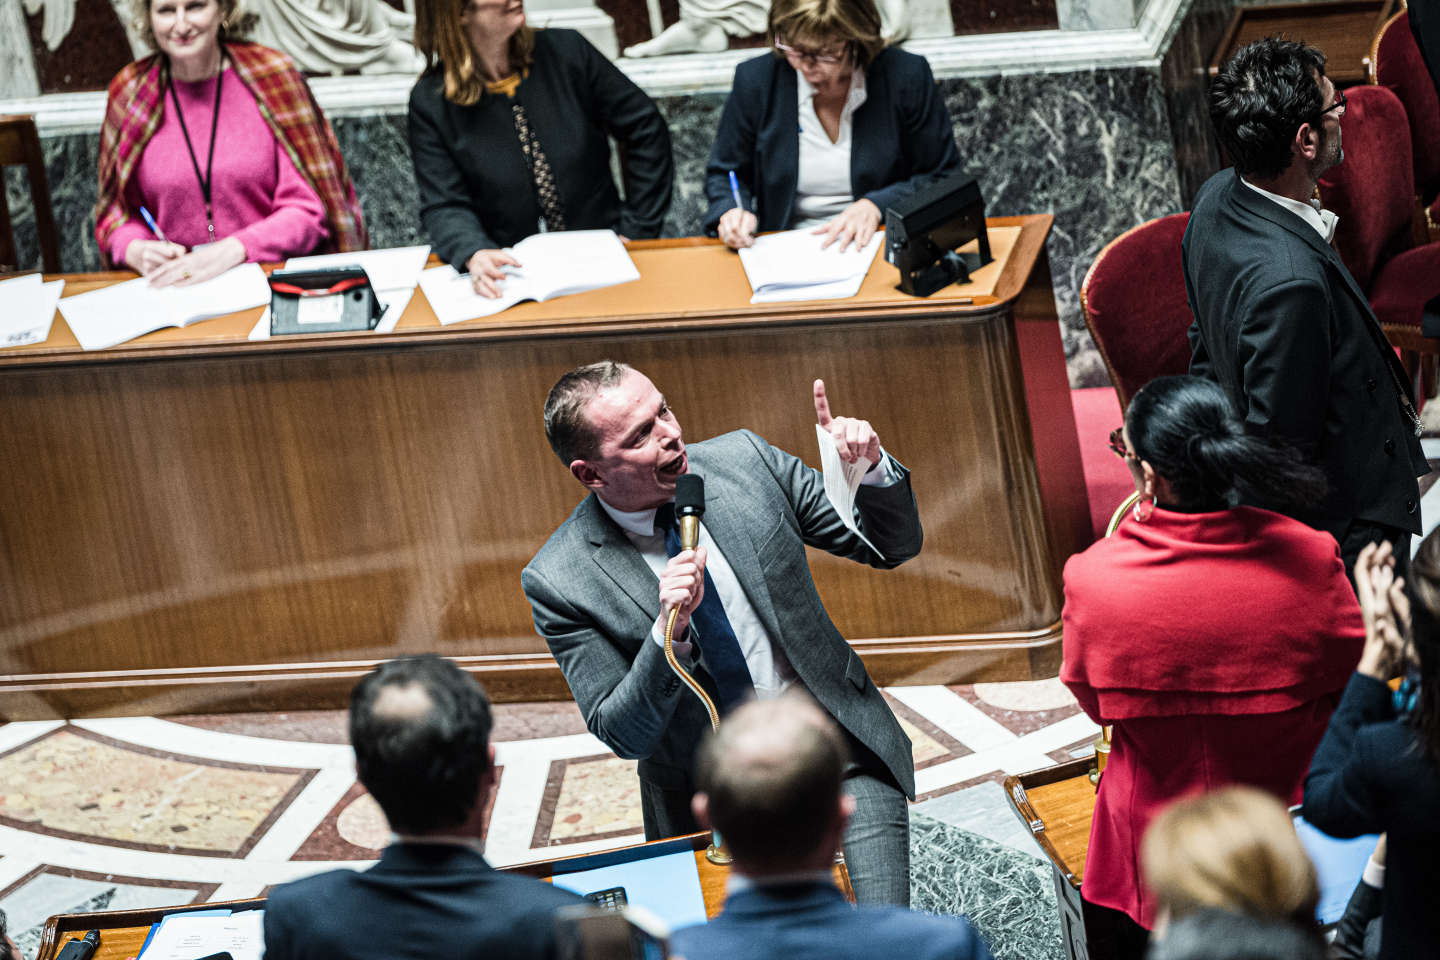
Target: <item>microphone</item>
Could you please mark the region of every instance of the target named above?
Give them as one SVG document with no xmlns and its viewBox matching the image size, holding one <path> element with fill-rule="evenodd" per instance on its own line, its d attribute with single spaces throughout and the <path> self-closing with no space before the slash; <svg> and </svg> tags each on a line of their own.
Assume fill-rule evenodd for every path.
<svg viewBox="0 0 1440 960">
<path fill-rule="evenodd" d="M 692 473 L 685 473 L 676 479 L 675 514 L 679 523 L 681 546 L 683 550 L 694 550 L 698 544 L 700 518 L 704 512 L 704 485 L 703 478 Z"/>
<path fill-rule="evenodd" d="M 58 956 L 57 960 L 90 960 L 100 944 L 100 934 L 98 930 L 91 930 L 85 934 L 83 938 L 72 940 L 66 943 L 65 947 Z"/>
</svg>

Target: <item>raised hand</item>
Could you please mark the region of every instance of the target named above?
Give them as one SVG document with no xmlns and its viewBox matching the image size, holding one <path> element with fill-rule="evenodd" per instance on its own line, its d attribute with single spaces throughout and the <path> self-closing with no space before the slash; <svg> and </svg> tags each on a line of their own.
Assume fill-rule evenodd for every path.
<svg viewBox="0 0 1440 960">
<path fill-rule="evenodd" d="M 1365 629 L 1365 645 L 1356 671 L 1384 682 L 1397 674 L 1405 658 L 1405 637 L 1409 624 L 1409 603 L 1403 591 L 1403 580 L 1394 576 L 1394 560 L 1390 542 L 1368 544 L 1361 552 L 1355 564 L 1354 577 Z"/>
<path fill-rule="evenodd" d="M 832 416 L 823 379 L 816 379 L 813 385 L 815 410 L 818 424 L 831 435 L 842 460 L 853 464 L 863 457 L 873 465 L 879 463 L 881 456 L 881 446 L 878 436 L 868 421 L 854 418 Z"/>
</svg>

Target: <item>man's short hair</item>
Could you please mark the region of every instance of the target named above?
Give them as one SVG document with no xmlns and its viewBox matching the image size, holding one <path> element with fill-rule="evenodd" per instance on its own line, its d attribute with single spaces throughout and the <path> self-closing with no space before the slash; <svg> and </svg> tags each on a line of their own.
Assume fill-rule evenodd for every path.
<svg viewBox="0 0 1440 960">
<path fill-rule="evenodd" d="M 351 693 L 349 719 L 358 778 L 382 808 L 394 832 L 412 834 L 452 829 L 463 824 L 480 798 L 480 782 L 489 766 L 488 747 L 492 721 L 489 701 L 480 685 L 451 661 L 429 654 L 385 662 L 363 678 Z"/>
<path fill-rule="evenodd" d="M 627 364 L 606 360 L 577 367 L 563 375 L 551 389 L 544 406 L 544 419 L 546 435 L 552 449 L 566 466 L 576 460 L 592 460 L 598 455 L 598 440 L 585 412 L 590 399 L 600 390 L 618 383 L 632 368 Z"/>
<path fill-rule="evenodd" d="M 1240 175 L 1265 179 L 1279 176 L 1292 163 L 1291 146 L 1302 123 L 1317 121 L 1325 105 L 1320 92 L 1318 78 L 1324 75 L 1325 55 L 1313 46 L 1277 37 L 1268 37 L 1241 47 L 1220 69 L 1210 88 L 1210 113 L 1220 141 Z"/>
<path fill-rule="evenodd" d="M 696 761 L 696 789 L 707 794 L 709 817 L 737 862 L 747 867 L 765 870 L 786 869 L 812 858 L 834 824 L 848 755 L 845 741 L 829 718 L 803 694 L 788 694 L 780 698 L 746 703 L 723 721 L 718 731 L 703 740 Z"/>
</svg>

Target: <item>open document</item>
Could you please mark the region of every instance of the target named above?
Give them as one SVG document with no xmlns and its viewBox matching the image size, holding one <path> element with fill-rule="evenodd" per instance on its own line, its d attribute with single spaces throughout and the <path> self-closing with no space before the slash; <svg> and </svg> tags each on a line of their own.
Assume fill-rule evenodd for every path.
<svg viewBox="0 0 1440 960">
<path fill-rule="evenodd" d="M 833 438 L 827 430 L 817 424 L 815 428 L 820 449 L 824 485 L 827 497 L 845 526 L 853 532 L 883 560 L 884 556 L 859 529 L 855 521 L 855 501 L 858 488 L 865 475 L 873 464 L 871 460 L 861 457 L 854 463 L 848 463 L 841 458 Z"/>
<path fill-rule="evenodd" d="M 270 290 L 264 273 L 258 264 L 248 263 L 236 267 L 210 280 L 187 286 L 154 287 L 143 277 L 60 300 L 59 309 L 84 350 L 96 350 L 111 347 L 165 327 L 184 327 L 196 322 L 265 305 L 270 300 Z"/>
<path fill-rule="evenodd" d="M 805 228 L 757 237 L 753 245 L 739 250 L 739 257 L 753 291 L 751 304 L 803 300 L 842 299 L 855 296 L 874 261 L 884 236 L 878 231 L 864 247 L 856 248 L 852 243 L 842 252 L 838 241 L 823 249 L 824 236 Z"/>
<path fill-rule="evenodd" d="M 0 282 L 0 302 L 6 306 L 0 317 L 0 348 L 22 346 L 41 343 L 48 339 L 57 306 L 65 283 L 63 279 L 46 283 L 38 273 Z"/>
<path fill-rule="evenodd" d="M 430 252 L 428 245 L 298 257 L 289 259 L 283 267 L 288 270 L 295 269 L 320 270 L 357 265 L 364 270 L 383 312 L 373 332 L 382 334 L 392 332 L 411 299 Z M 264 340 L 270 337 L 270 311 L 268 307 L 248 336 L 249 341 Z"/>
<path fill-rule="evenodd" d="M 424 271 L 419 284 L 441 324 L 445 325 L 497 314 L 525 300 L 543 301 L 638 280 L 640 275 L 624 246 L 615 233 L 609 230 L 546 232 L 529 237 L 509 249 L 521 266 L 506 268 L 507 277 L 500 281 L 501 297 L 491 299 L 475 293 L 468 275 L 460 274 L 448 265 Z"/>
<path fill-rule="evenodd" d="M 235 960 L 260 960 L 263 952 L 263 910 L 255 909 L 224 915 L 216 915 L 210 911 L 169 915 L 154 929 L 139 955 L 142 960 L 193 960 L 219 953 L 228 953 Z"/>
</svg>

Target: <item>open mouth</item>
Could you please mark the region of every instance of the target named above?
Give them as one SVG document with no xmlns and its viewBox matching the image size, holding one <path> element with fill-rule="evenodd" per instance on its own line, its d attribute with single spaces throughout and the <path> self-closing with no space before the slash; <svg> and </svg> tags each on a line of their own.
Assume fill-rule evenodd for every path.
<svg viewBox="0 0 1440 960">
<path fill-rule="evenodd" d="M 658 472 L 661 476 L 672 479 L 684 472 L 687 464 L 687 459 L 684 452 L 682 451 L 671 460 L 660 465 Z"/>
</svg>

